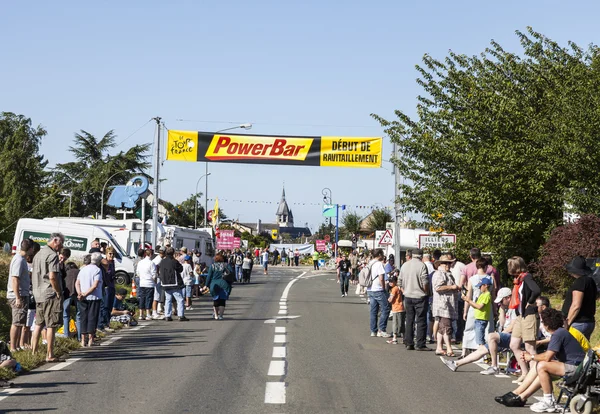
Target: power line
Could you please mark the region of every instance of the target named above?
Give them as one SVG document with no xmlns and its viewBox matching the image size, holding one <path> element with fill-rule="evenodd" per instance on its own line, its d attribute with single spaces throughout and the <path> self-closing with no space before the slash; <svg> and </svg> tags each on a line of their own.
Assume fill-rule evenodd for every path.
<svg viewBox="0 0 600 414">
<path fill-rule="evenodd" d="M 309 127 L 321 127 L 344 128 L 373 128 L 376 126 L 356 125 L 339 125 L 317 124 L 292 124 L 280 123 L 258 122 L 252 122 L 253 125 L 259 125 L 282 126 Z M 176 121 L 181 122 L 199 123 L 224 124 L 241 124 L 237 122 L 225 121 L 214 121 L 198 120 L 180 119 L 176 119 Z"/>
</svg>

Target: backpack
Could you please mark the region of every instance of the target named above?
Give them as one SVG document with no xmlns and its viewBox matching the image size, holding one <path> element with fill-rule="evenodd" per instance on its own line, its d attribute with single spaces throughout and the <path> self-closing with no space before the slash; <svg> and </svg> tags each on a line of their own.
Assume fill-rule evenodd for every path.
<svg viewBox="0 0 600 414">
<path fill-rule="evenodd" d="M 373 282 L 373 278 L 371 274 L 371 270 L 372 264 L 368 264 L 361 270 L 358 277 L 359 279 L 359 284 L 364 287 L 369 288 L 371 287 Z"/>
<path fill-rule="evenodd" d="M 242 265 L 243 263 L 243 256 L 241 255 L 236 255 L 235 262 L 236 265 Z"/>
</svg>

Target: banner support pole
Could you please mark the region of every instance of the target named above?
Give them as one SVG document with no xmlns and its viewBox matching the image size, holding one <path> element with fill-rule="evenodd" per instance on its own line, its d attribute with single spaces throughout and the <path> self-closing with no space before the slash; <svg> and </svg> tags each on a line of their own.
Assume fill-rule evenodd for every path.
<svg viewBox="0 0 600 414">
<path fill-rule="evenodd" d="M 160 169 L 160 149 L 161 117 L 155 117 L 154 119 L 157 124 L 157 133 L 154 142 L 154 154 L 153 158 L 154 162 L 154 172 L 152 211 L 152 248 L 156 251 L 158 239 L 158 209 L 159 185 L 160 177 L 159 179 Z M 143 217 L 141 222 L 144 222 Z"/>
</svg>

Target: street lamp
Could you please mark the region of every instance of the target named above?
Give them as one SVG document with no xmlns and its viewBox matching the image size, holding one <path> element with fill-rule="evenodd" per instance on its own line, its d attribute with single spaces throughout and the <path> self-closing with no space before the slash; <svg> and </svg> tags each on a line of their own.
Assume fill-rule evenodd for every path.
<svg viewBox="0 0 600 414">
<path fill-rule="evenodd" d="M 101 210 L 100 219 L 103 219 L 104 217 L 103 213 L 104 201 L 104 193 L 106 186 L 111 179 L 117 175 L 122 173 L 126 171 L 120 171 L 112 175 L 108 178 L 104 184 L 101 195 Z"/>
<path fill-rule="evenodd" d="M 208 175 L 210 175 L 208 171 L 208 160 L 205 164 L 205 176 L 204 174 L 205 180 L 205 214 L 205 227 L 207 223 L 206 219 L 208 199 Z M 215 134 L 235 129 L 242 129 L 249 130 L 253 127 L 252 123 L 246 123 L 233 127 L 227 128 L 220 130 L 216 131 Z"/>
<path fill-rule="evenodd" d="M 68 193 L 60 193 L 60 195 L 65 197 L 69 197 L 69 213 L 68 217 L 70 218 L 71 216 L 72 198 L 72 191 Z"/>
<path fill-rule="evenodd" d="M 197 212 L 198 202 L 197 198 L 198 190 L 198 186 L 201 180 L 206 176 L 210 175 L 212 173 L 208 173 L 206 174 L 201 176 L 198 180 L 196 185 L 195 200 L 195 207 L 194 224 L 194 228 L 197 228 Z M 206 215 L 206 211 L 205 209 L 204 215 Z"/>
</svg>

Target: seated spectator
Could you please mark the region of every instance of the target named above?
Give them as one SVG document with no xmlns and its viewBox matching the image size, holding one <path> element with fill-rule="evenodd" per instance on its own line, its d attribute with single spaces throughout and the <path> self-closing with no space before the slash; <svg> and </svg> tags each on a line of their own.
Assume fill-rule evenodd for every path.
<svg viewBox="0 0 600 414">
<path fill-rule="evenodd" d="M 115 297 L 111 314 L 110 322 L 118 322 L 123 324 L 126 326 L 133 326 L 137 325 L 137 321 L 133 318 L 133 313 L 125 308 L 123 301 L 127 294 L 127 290 L 123 288 L 118 288 L 115 293 Z"/>
<path fill-rule="evenodd" d="M 552 377 L 564 377 L 574 374 L 578 365 L 584 360 L 585 352 L 580 342 L 568 331 L 564 328 L 565 322 L 562 312 L 550 308 L 542 311 L 541 318 L 547 330 L 552 336 L 548 345 L 547 351 L 541 354 L 531 354 L 526 351 L 521 354 L 524 361 L 532 363 L 532 368 L 522 384 L 514 391 L 495 398 L 497 402 L 510 407 L 521 407 L 525 406 L 527 399 L 542 387 L 543 393 L 543 399 L 530 407 L 533 412 L 554 412 L 556 405 L 552 392 Z"/>
</svg>

